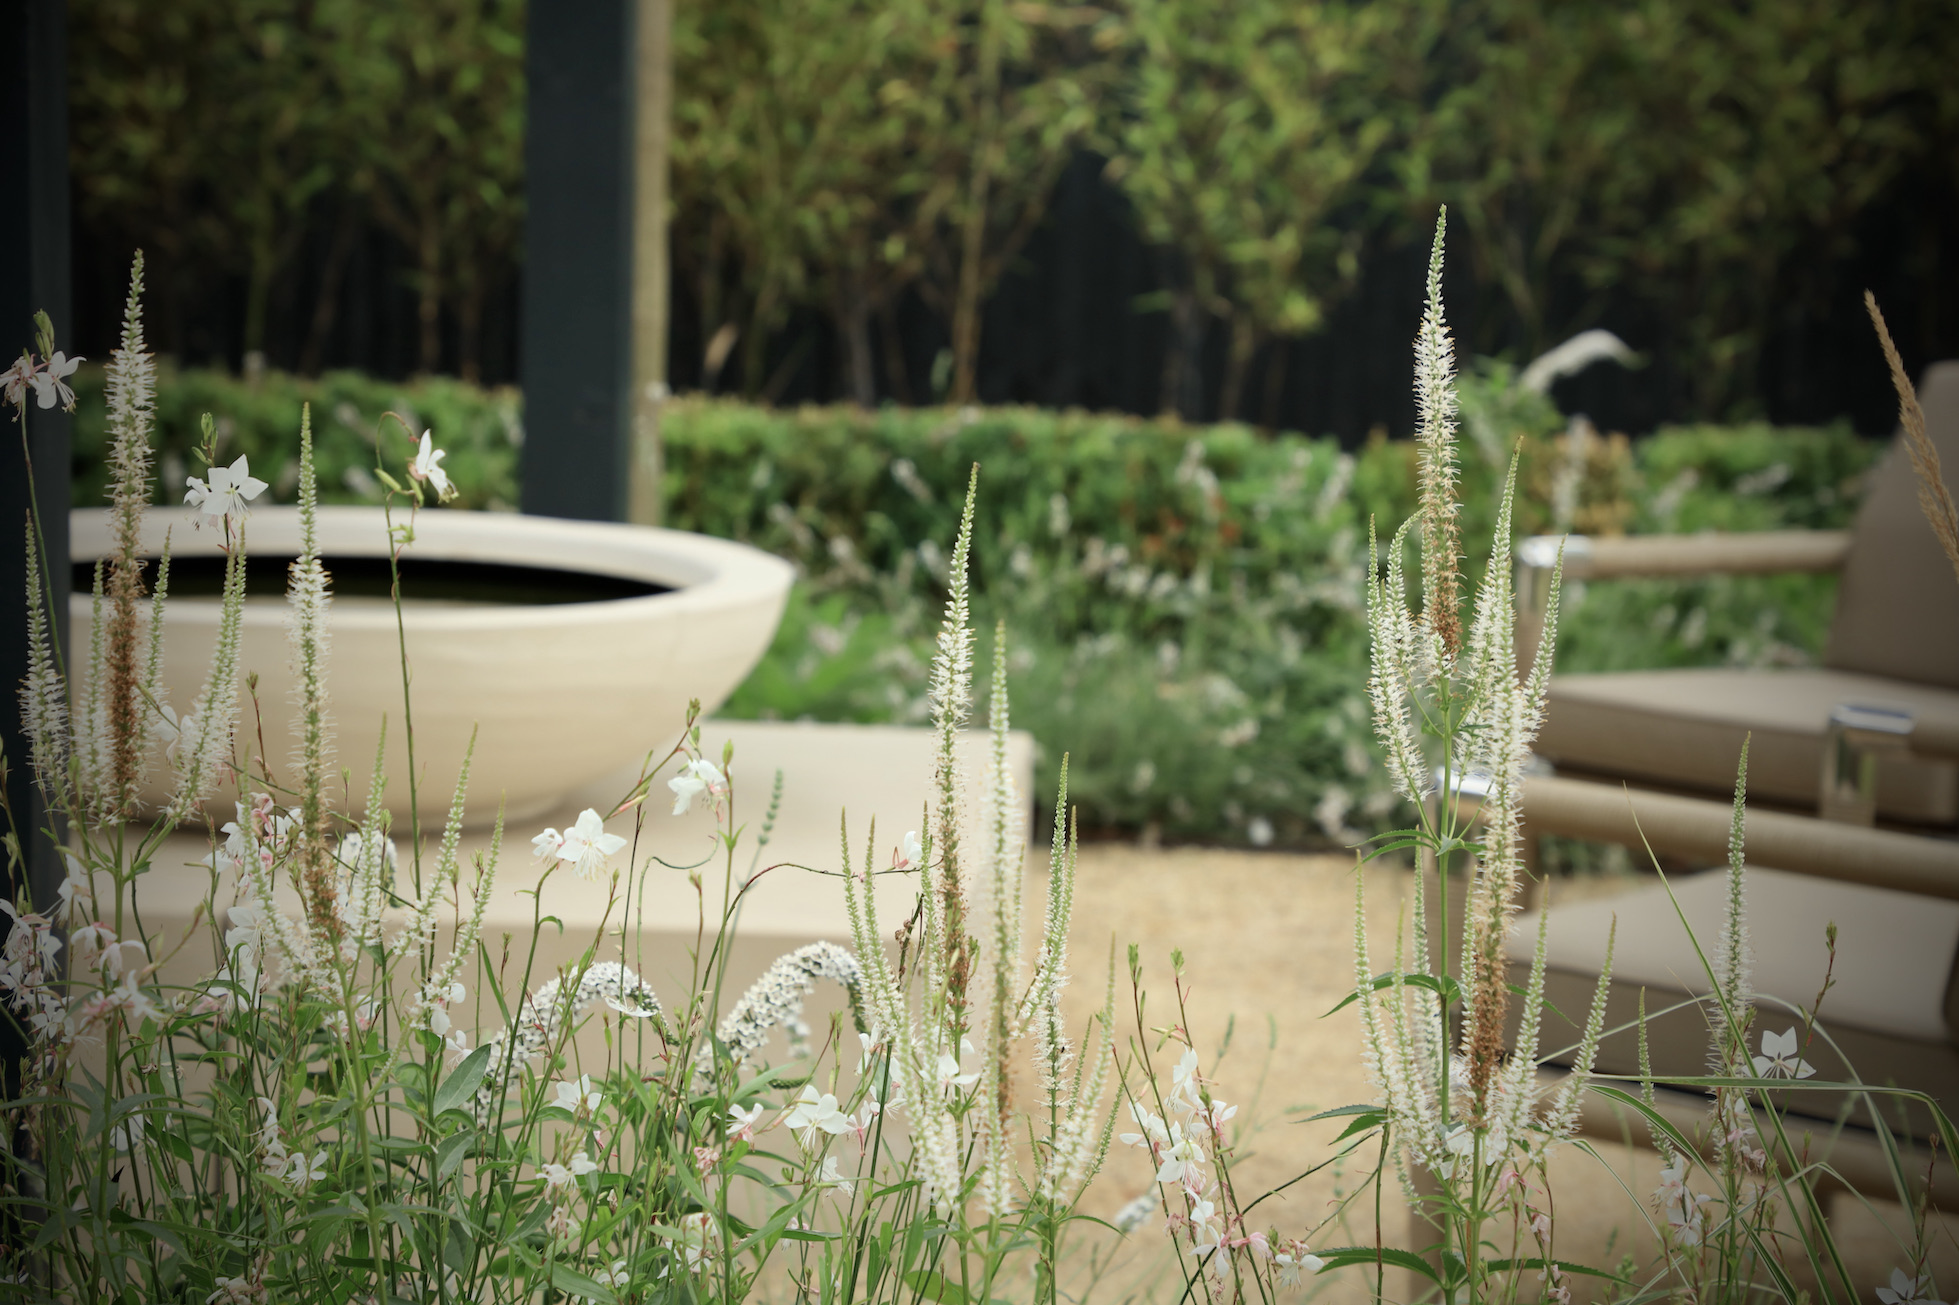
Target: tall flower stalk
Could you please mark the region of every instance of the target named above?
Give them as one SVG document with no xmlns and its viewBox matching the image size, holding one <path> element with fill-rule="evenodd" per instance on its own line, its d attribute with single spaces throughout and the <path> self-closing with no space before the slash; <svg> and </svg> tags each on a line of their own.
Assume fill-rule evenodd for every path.
<svg viewBox="0 0 1959 1305">
<path fill-rule="evenodd" d="M 1514 639 L 1515 606 L 1509 562 L 1515 464 L 1499 505 L 1490 561 L 1476 590 L 1465 636 L 1459 598 L 1461 560 L 1456 489 L 1454 359 L 1441 296 L 1444 221 L 1438 219 L 1427 279 L 1427 299 L 1415 346 L 1420 492 L 1418 517 L 1397 531 L 1367 597 L 1372 650 L 1369 689 L 1374 722 L 1395 785 L 1420 811 L 1420 824 L 1400 841 L 1434 859 L 1434 903 L 1427 873 L 1418 873 L 1406 950 L 1398 938 L 1394 964 L 1377 980 L 1364 927 L 1365 882 L 1357 875 L 1355 955 L 1366 1059 L 1404 1175 L 1440 1185 L 1442 1196 L 1427 1201 L 1443 1231 L 1443 1249 L 1462 1263 L 1473 1298 L 1486 1223 L 1525 1197 L 1516 1175 L 1535 1169 L 1576 1127 L 1577 1094 L 1596 1057 L 1610 956 L 1568 1082 L 1549 1106 L 1538 1101 L 1536 1042 L 1544 987 L 1545 939 L 1540 928 L 1514 1050 L 1504 1047 L 1510 1004 L 1507 946 L 1523 874 L 1520 846 L 1522 785 L 1551 670 L 1559 586 L 1554 572 L 1546 632 L 1533 666 L 1518 667 Z M 1409 606 L 1403 557 L 1411 533 L 1420 546 L 1421 607 Z M 1462 895 L 1460 934 L 1451 939 L 1451 895 Z"/>
<path fill-rule="evenodd" d="M 972 697 L 972 640 L 967 572 L 979 475 L 975 466 L 948 577 L 948 598 L 930 685 L 938 745 L 928 835 L 900 868 L 919 872 L 918 933 L 899 930 L 906 941 L 895 965 L 884 948 L 870 854 L 846 876 L 846 899 L 862 969 L 865 1001 L 888 1078 L 887 1103 L 903 1103 L 925 1199 L 940 1216 L 956 1224 L 973 1198 L 989 1213 L 990 1246 L 1032 1232 L 1042 1249 L 1037 1280 L 1042 1300 L 1053 1298 L 1060 1226 L 1106 1154 L 1114 1115 L 1103 1103 L 1113 1062 L 1113 968 L 1092 1049 L 1076 1050 L 1061 1013 L 1059 996 L 1068 983 L 1067 937 L 1075 883 L 1075 841 L 1067 800 L 1065 760 L 1057 806 L 1040 943 L 1030 970 L 1023 965 L 1021 938 L 1025 850 L 1008 749 L 1010 721 L 1005 630 L 995 632 L 980 838 L 966 838 L 958 744 L 969 723 Z M 1030 1042 L 1038 1096 L 1028 1117 L 1015 1110 L 1012 1084 L 1022 1045 Z M 993 918 L 992 946 L 982 949 L 966 924 L 975 879 L 986 885 Z M 1022 1128 L 1033 1135 L 1031 1170 L 1018 1150 Z M 845 836 L 846 865 L 857 865 Z"/>
</svg>

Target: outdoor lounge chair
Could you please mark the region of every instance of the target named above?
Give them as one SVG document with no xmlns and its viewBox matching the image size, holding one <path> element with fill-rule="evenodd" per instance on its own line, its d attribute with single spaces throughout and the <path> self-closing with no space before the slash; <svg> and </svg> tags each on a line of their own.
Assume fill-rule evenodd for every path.
<svg viewBox="0 0 1959 1305">
<path fill-rule="evenodd" d="M 1750 740 L 1746 826 L 1754 990 L 1804 1007 L 1815 1002 L 1827 962 L 1826 925 L 1839 932 L 1833 984 L 1819 1015 L 1843 1055 L 1816 1039 L 1803 1054 L 1822 1077 L 1919 1088 L 1959 1112 L 1959 616 L 1959 585 L 1919 505 L 1901 440 L 1874 470 L 1853 531 L 1573 540 L 1564 547 L 1568 578 L 1803 570 L 1840 572 L 1837 608 L 1821 668 L 1680 670 L 1553 677 L 1538 750 L 1556 772 L 1526 780 L 1524 808 L 1529 840 L 1550 832 L 1612 842 L 1705 866 L 1724 863 L 1734 776 L 1745 737 Z M 1550 915 L 1548 1000 L 1542 1047 L 1577 1041 L 1614 916 L 1618 932 L 1606 1027 L 1626 1026 L 1602 1045 L 1599 1072 L 1637 1073 L 1635 1021 L 1642 989 L 1650 1012 L 1707 992 L 1707 982 L 1679 917 L 1684 913 L 1711 959 L 1723 910 L 1724 874 L 1710 870 L 1610 898 L 1558 907 Z M 1842 1095 L 1789 1091 L 1778 1098 L 1854 1186 L 1878 1195 L 1889 1185 L 1867 1103 L 1858 1104 L 1837 1134 Z M 1692 1005 L 1648 1021 L 1653 1069 L 1662 1076 L 1706 1073 L 1706 1014 Z M 1948 469 L 1959 467 L 1959 361 L 1931 366 L 1920 391 L 1928 429 Z M 1555 542 L 1539 538 L 1519 546 L 1520 643 L 1534 643 Z M 1587 1114 L 1587 1131 L 1642 1143 L 1646 1128 L 1603 1106 Z M 1536 937 L 1535 915 L 1524 914 L 1510 944 L 1513 979 L 1522 983 Z M 1929 1116 L 1878 1100 L 1887 1121 L 1906 1138 L 1925 1141 Z M 1803 1027 L 1800 1014 L 1762 1003 L 1757 1031 Z M 1676 1092 L 1662 1106 L 1685 1119 L 1706 1117 L 1705 1097 Z M 1949 1167 L 1932 1186 L 1934 1202 L 1951 1209 L 1957 1193 Z"/>
</svg>

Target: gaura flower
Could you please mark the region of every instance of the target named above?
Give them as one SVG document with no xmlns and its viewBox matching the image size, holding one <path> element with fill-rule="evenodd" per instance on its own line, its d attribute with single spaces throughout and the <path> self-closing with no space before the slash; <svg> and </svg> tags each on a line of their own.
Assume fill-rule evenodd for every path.
<svg viewBox="0 0 1959 1305">
<path fill-rule="evenodd" d="M 786 1122 L 806 1145 L 810 1140 L 813 1130 L 819 1129 L 833 1136 L 840 1135 L 851 1128 L 850 1117 L 840 1110 L 838 1099 L 830 1093 L 818 1094 L 813 1086 L 805 1085 L 797 1102 L 786 1117 Z"/>
<path fill-rule="evenodd" d="M 1162 1151 L 1162 1162 L 1156 1175 L 1156 1181 L 1163 1184 L 1180 1183 L 1194 1189 L 1203 1182 L 1201 1167 L 1208 1160 L 1195 1135 L 1185 1133 L 1180 1125 L 1172 1124 L 1169 1128 L 1168 1146 Z"/>
<path fill-rule="evenodd" d="M 326 1176 L 325 1164 L 328 1153 L 323 1148 L 309 1158 L 303 1153 L 293 1154 L 287 1163 L 284 1177 L 297 1191 L 304 1192 L 314 1183 L 323 1180 Z"/>
<path fill-rule="evenodd" d="M 874 1126 L 882 1108 L 879 1102 L 868 1099 L 860 1108 L 856 1115 L 847 1117 L 848 1129 L 861 1149 L 868 1144 L 868 1136 Z"/>
<path fill-rule="evenodd" d="M 597 1171 L 599 1166 L 590 1160 L 586 1152 L 581 1150 L 574 1153 L 568 1165 L 550 1163 L 540 1166 L 539 1173 L 545 1178 L 548 1189 L 555 1189 L 572 1183 L 574 1179 Z"/>
<path fill-rule="evenodd" d="M 680 774 L 669 780 L 668 785 L 676 797 L 672 813 L 677 816 L 689 813 L 694 798 L 705 792 L 716 798 L 726 789 L 726 778 L 719 768 L 704 758 L 696 758 L 687 762 Z"/>
<path fill-rule="evenodd" d="M 908 831 L 904 837 L 901 848 L 894 850 L 892 869 L 901 871 L 919 868 L 923 860 L 923 850 L 917 831 Z"/>
<path fill-rule="evenodd" d="M 961 1038 L 960 1054 L 957 1058 L 949 1052 L 940 1052 L 936 1065 L 936 1077 L 939 1089 L 943 1092 L 971 1087 L 979 1077 L 978 1071 L 961 1073 L 961 1063 L 965 1055 L 973 1054 L 975 1049 L 970 1039 Z"/>
<path fill-rule="evenodd" d="M 212 466 L 208 483 L 197 477 L 187 477 L 188 491 L 184 500 L 186 504 L 198 508 L 202 515 L 216 521 L 242 520 L 248 513 L 248 503 L 268 487 L 267 483 L 250 475 L 247 456 L 242 455 L 229 467 Z"/>
<path fill-rule="evenodd" d="M 819 1187 L 840 1189 L 844 1195 L 849 1196 L 854 1190 L 854 1180 L 842 1176 L 837 1156 L 831 1155 L 826 1157 L 817 1183 Z"/>
<path fill-rule="evenodd" d="M 420 440 L 418 454 L 408 468 L 409 475 L 417 481 L 428 483 L 435 493 L 438 501 L 446 501 L 456 496 L 457 490 L 439 464 L 446 455 L 445 451 L 435 448 L 432 443 L 432 432 L 426 430 Z"/>
<path fill-rule="evenodd" d="M 1661 1170 L 1661 1185 L 1656 1194 L 1662 1211 L 1682 1247 L 1700 1245 L 1703 1222 L 1701 1206 L 1710 1202 L 1710 1195 L 1691 1193 L 1686 1186 L 1686 1163 L 1680 1159 Z"/>
<path fill-rule="evenodd" d="M 26 378 L 34 388 L 40 409 L 49 409 L 59 405 L 65 410 L 73 411 L 76 401 L 75 393 L 64 381 L 77 369 L 82 358 L 67 358 L 61 351 L 55 351 L 45 367 Z"/>
<path fill-rule="evenodd" d="M 23 351 L 22 355 L 4 372 L 0 372 L 0 390 L 9 404 L 21 404 L 38 369 L 29 352 Z"/>
<path fill-rule="evenodd" d="M 1798 1079 L 1810 1077 L 1816 1073 L 1815 1069 L 1797 1055 L 1798 1049 L 1796 1030 L 1792 1028 L 1778 1034 L 1764 1030 L 1761 1039 L 1761 1054 L 1752 1058 L 1753 1067 L 1757 1077 L 1780 1077 Z"/>
<path fill-rule="evenodd" d="M 731 1140 L 753 1141 L 757 1125 L 766 1108 L 759 1104 L 745 1110 L 740 1105 L 732 1104 L 727 1108 L 732 1126 L 727 1134 Z"/>
<path fill-rule="evenodd" d="M 554 1085 L 556 1099 L 552 1104 L 573 1114 L 597 1112 L 602 1100 L 602 1094 L 592 1087 L 589 1075 L 581 1075 L 576 1081 L 558 1081 Z"/>
<path fill-rule="evenodd" d="M 1890 1286 L 1876 1288 L 1876 1295 L 1883 1305 L 1945 1305 L 1933 1297 L 1934 1286 L 1930 1275 L 1914 1278 L 1902 1269 L 1894 1269 L 1890 1279 Z"/>
<path fill-rule="evenodd" d="M 1298 1286 L 1303 1275 L 1316 1274 L 1323 1269 L 1324 1263 L 1320 1258 L 1309 1253 L 1304 1243 L 1288 1239 L 1273 1259 L 1282 1286 Z"/>
<path fill-rule="evenodd" d="M 557 852 L 558 859 L 571 864 L 580 878 L 590 878 L 596 874 L 605 859 L 626 846 L 626 840 L 622 837 L 605 833 L 602 820 L 594 809 L 588 807 L 580 815 L 575 825 L 565 832 Z"/>
<path fill-rule="evenodd" d="M 533 838 L 533 856 L 547 863 L 557 858 L 564 842 L 563 837 L 556 828 L 548 827 Z"/>
</svg>

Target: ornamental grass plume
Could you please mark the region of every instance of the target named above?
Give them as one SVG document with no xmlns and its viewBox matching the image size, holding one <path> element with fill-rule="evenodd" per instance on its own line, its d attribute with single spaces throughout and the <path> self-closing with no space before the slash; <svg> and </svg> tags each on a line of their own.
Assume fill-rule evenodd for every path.
<svg viewBox="0 0 1959 1305">
<path fill-rule="evenodd" d="M 1955 578 L 1959 578 L 1959 509 L 1943 476 L 1939 451 L 1927 433 L 1924 416 L 1911 381 L 1891 337 L 1874 295 L 1867 289 L 1864 301 L 1889 367 L 1891 378 L 1899 399 L 1900 421 L 1904 431 L 1907 453 L 1916 476 L 1920 506 L 1953 567 Z"/>
<path fill-rule="evenodd" d="M 1366 1059 L 1406 1178 L 1411 1164 L 1434 1175 L 1448 1190 L 1446 1244 L 1474 1266 L 1483 1222 L 1522 1197 L 1516 1183 L 1500 1187 L 1499 1174 L 1536 1166 L 1575 1130 L 1578 1092 L 1597 1055 L 1610 955 L 1567 1084 L 1546 1110 L 1538 1103 L 1536 1043 L 1544 989 L 1545 939 L 1540 927 L 1515 1048 L 1506 1053 L 1504 1037 L 1510 1001 L 1506 951 L 1523 871 L 1520 848 L 1522 783 L 1543 708 L 1553 657 L 1560 574 L 1554 570 L 1543 641 L 1530 668 L 1518 667 L 1514 639 L 1515 606 L 1509 563 L 1515 460 L 1499 506 L 1490 560 L 1477 589 L 1465 638 L 1458 609 L 1460 555 L 1455 484 L 1453 354 L 1441 298 L 1444 220 L 1438 219 L 1427 282 L 1427 301 L 1415 347 L 1420 483 L 1420 512 L 1388 544 L 1385 572 L 1369 582 L 1368 616 L 1372 648 L 1369 691 L 1374 722 L 1396 789 L 1420 807 L 1420 825 L 1394 845 L 1420 847 L 1436 859 L 1434 915 L 1445 927 L 1431 939 L 1428 875 L 1417 874 L 1408 952 L 1398 937 L 1393 967 L 1376 979 L 1364 927 L 1364 878 L 1357 876 L 1355 955 Z M 1402 555 L 1412 529 L 1419 537 L 1423 593 L 1419 618 L 1409 606 Z M 1458 941 L 1448 939 L 1453 868 L 1467 887 Z"/>
</svg>

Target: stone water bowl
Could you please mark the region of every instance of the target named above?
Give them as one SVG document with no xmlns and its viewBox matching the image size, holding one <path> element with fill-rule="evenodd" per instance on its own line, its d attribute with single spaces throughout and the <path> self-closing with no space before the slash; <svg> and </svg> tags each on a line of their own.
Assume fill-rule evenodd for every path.
<svg viewBox="0 0 1959 1305">
<path fill-rule="evenodd" d="M 477 731 L 465 813 L 472 826 L 491 822 L 502 799 L 507 821 L 525 821 L 547 812 L 565 793 L 621 770 L 677 739 L 692 697 L 711 713 L 739 684 L 765 653 L 781 617 L 794 572 L 788 563 L 747 545 L 674 530 L 490 513 L 425 509 L 402 563 L 403 625 L 412 683 L 418 807 L 425 823 L 444 818 L 472 729 Z M 360 814 L 385 719 L 389 805 L 401 830 L 410 802 L 403 716 L 401 645 L 389 591 L 388 534 L 379 508 L 325 507 L 318 512 L 319 544 L 333 587 L 328 679 L 336 737 L 332 766 L 335 803 Z M 248 579 L 240 655 L 240 751 L 266 757 L 281 783 L 292 783 L 294 678 L 287 664 L 285 575 L 301 544 L 297 508 L 256 509 L 247 522 Z M 182 712 L 203 684 L 217 630 L 223 561 L 217 531 L 193 529 L 189 511 L 152 508 L 145 520 L 144 551 L 156 557 L 168 528 L 173 558 L 162 678 L 170 705 Z M 94 561 L 113 548 L 107 509 L 76 509 L 71 515 L 75 584 L 71 641 L 76 667 L 85 668 L 91 635 L 91 577 Z M 255 671 L 264 749 L 244 678 Z M 167 795 L 153 783 L 144 800 L 159 804 Z M 228 813 L 231 796 L 219 794 L 213 810 Z M 352 771 L 348 790 L 340 793 L 339 768 Z"/>
</svg>

